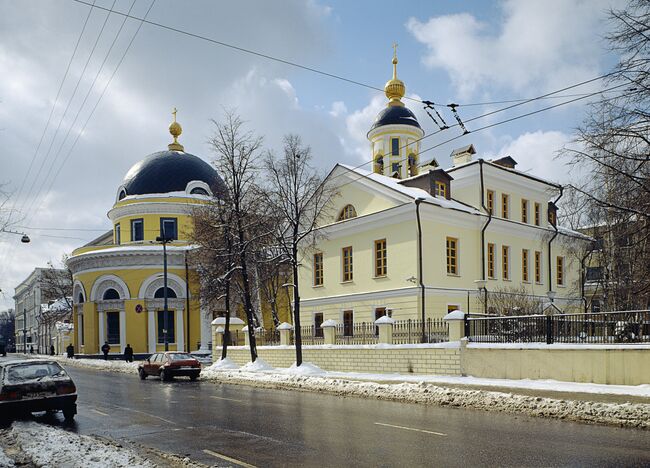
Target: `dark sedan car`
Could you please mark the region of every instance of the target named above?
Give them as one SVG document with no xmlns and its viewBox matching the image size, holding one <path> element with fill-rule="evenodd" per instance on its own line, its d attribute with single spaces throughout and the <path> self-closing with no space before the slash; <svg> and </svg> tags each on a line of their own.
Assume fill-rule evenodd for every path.
<svg viewBox="0 0 650 468">
<path fill-rule="evenodd" d="M 140 378 L 144 380 L 148 376 L 157 376 L 166 381 L 178 376 L 187 376 L 192 380 L 197 380 L 201 370 L 201 365 L 198 360 L 187 353 L 179 352 L 162 352 L 153 354 L 150 358 L 142 362 L 138 367 L 138 371 Z"/>
<path fill-rule="evenodd" d="M 72 420 L 77 412 L 76 404 L 77 392 L 75 385 L 65 371 L 56 361 L 44 359 L 36 360 L 14 360 L 0 362 L 0 415 L 9 416 L 24 413 L 47 411 L 62 411 L 66 420 Z"/>
</svg>

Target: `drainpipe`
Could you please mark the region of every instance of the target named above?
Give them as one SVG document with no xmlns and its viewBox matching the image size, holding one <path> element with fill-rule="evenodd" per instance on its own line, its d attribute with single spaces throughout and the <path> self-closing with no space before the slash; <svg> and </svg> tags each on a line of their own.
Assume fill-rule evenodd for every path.
<svg viewBox="0 0 650 468">
<path fill-rule="evenodd" d="M 584 313 L 587 313 L 588 304 L 585 295 L 586 271 L 585 263 L 588 257 L 590 257 L 593 250 L 593 244 L 592 247 L 581 259 L 581 296 L 583 304 L 584 309 Z"/>
<path fill-rule="evenodd" d="M 481 264 L 482 268 L 481 273 L 481 278 L 485 283 L 486 279 L 486 271 L 485 240 L 485 233 L 489 224 L 491 223 L 492 217 L 492 213 L 490 212 L 485 204 L 485 195 L 484 178 L 483 165 L 484 161 L 482 158 L 478 160 L 479 164 L 480 178 L 480 185 L 481 195 L 480 193 L 481 206 L 488 216 L 488 218 L 481 230 Z M 483 290 L 485 297 L 483 314 L 487 314 L 488 307 L 487 302 L 488 299 L 486 286 L 483 286 Z"/>
<path fill-rule="evenodd" d="M 548 267 L 549 289 L 549 293 L 553 292 L 552 283 L 552 257 L 551 244 L 554 239 L 558 236 L 559 232 L 557 225 L 558 219 L 556 214 L 555 219 L 556 220 L 555 225 L 552 225 L 555 231 L 548 243 Z M 553 201 L 554 205 L 557 205 L 557 203 L 563 195 L 563 187 L 559 185 L 559 191 L 560 191 L 559 195 L 556 200 Z M 548 212 L 547 217 L 548 219 Z"/>
<path fill-rule="evenodd" d="M 419 208 L 423 198 L 419 197 L 415 199 L 416 212 L 416 216 L 418 228 L 418 276 L 421 293 L 421 334 L 422 332 L 421 342 L 426 343 L 427 341 L 425 323 L 425 288 L 423 280 L 422 235 L 422 231 Z"/>
</svg>

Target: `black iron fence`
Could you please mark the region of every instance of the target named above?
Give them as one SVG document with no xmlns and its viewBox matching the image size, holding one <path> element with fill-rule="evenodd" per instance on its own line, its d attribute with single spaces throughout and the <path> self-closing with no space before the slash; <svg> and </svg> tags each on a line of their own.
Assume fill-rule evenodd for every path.
<svg viewBox="0 0 650 468">
<path fill-rule="evenodd" d="M 255 332 L 256 344 L 262 346 L 275 346 L 280 345 L 280 334 L 279 330 L 275 329 L 256 329 Z"/>
<path fill-rule="evenodd" d="M 311 325 L 310 325 L 300 327 L 301 335 L 301 340 L 303 345 L 320 345 L 324 344 L 324 338 L 322 328 Z M 291 337 L 291 343 L 294 343 L 293 332 L 292 330 Z"/>
<path fill-rule="evenodd" d="M 523 343 L 527 342 L 564 343 L 594 343 L 598 344 L 617 343 L 650 343 L 650 310 L 636 311 L 572 314 L 517 316 L 495 316 L 467 315 L 465 321 L 465 334 L 471 342 L 496 343 Z"/>
<path fill-rule="evenodd" d="M 434 319 L 429 317 L 424 323 L 424 328 L 422 325 L 422 320 L 414 319 L 409 319 L 400 321 L 396 321 L 393 327 L 393 344 L 435 343 L 449 341 L 448 323 L 441 318 Z"/>
<path fill-rule="evenodd" d="M 369 344 L 374 344 L 378 343 L 378 330 L 374 323 L 359 322 L 359 323 L 337 324 L 335 332 L 335 340 L 336 344 L 362 345 Z"/>
</svg>

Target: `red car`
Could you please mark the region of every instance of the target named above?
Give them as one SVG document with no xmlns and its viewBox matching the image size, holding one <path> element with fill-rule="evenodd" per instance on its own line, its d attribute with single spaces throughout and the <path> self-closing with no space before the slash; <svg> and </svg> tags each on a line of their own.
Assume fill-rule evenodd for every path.
<svg viewBox="0 0 650 468">
<path fill-rule="evenodd" d="M 162 352 L 153 354 L 150 358 L 142 362 L 138 367 L 139 376 L 143 381 L 148 376 L 159 376 L 161 380 L 167 381 L 179 376 L 187 376 L 193 381 L 197 379 L 200 374 L 201 368 L 199 361 L 187 353 L 181 352 Z"/>
</svg>

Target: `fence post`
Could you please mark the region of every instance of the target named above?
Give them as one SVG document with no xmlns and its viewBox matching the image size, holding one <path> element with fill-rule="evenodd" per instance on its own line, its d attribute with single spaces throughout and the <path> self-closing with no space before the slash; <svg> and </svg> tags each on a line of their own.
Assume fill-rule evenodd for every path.
<svg viewBox="0 0 650 468">
<path fill-rule="evenodd" d="M 244 344 L 246 347 L 250 347 L 250 338 L 248 332 L 248 324 L 239 330 L 244 334 Z"/>
<path fill-rule="evenodd" d="M 547 315 L 546 318 L 546 344 L 553 344 L 553 328 L 552 315 Z"/>
<path fill-rule="evenodd" d="M 324 344 L 332 345 L 336 344 L 336 328 L 337 324 L 335 320 L 330 319 L 325 321 L 320 325 L 323 331 L 324 339 Z"/>
<path fill-rule="evenodd" d="M 216 344 L 214 345 L 220 347 L 224 345 L 223 344 L 225 329 L 221 326 L 219 326 L 214 329 L 213 338 L 213 342 Z"/>
<path fill-rule="evenodd" d="M 379 330 L 379 343 L 386 344 L 393 344 L 393 327 L 395 320 L 385 315 L 378 319 L 374 322 Z"/>
<path fill-rule="evenodd" d="M 280 334 L 280 346 L 290 346 L 290 336 L 292 329 L 293 331 L 293 326 L 286 322 L 282 322 L 277 328 Z"/>
<path fill-rule="evenodd" d="M 459 341 L 466 336 L 465 331 L 465 313 L 460 310 L 456 310 L 447 314 L 443 319 L 448 322 L 449 330 L 449 342 Z"/>
</svg>

